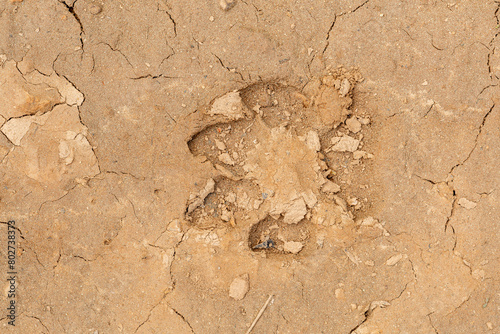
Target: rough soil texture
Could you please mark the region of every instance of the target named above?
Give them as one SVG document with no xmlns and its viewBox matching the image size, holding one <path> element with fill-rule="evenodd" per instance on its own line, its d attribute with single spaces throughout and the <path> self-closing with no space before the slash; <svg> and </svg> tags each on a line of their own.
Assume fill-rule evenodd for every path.
<svg viewBox="0 0 500 334">
<path fill-rule="evenodd" d="M 500 107 L 499 4 L 494 0 L 416 1 L 361 0 L 323 1 L 227 1 L 4 0 L 0 5 L 0 199 L 2 287 L 0 333 L 246 333 L 267 299 L 273 295 L 252 333 L 500 333 Z M 17 271 L 17 318 L 15 328 L 7 323 L 7 222 L 14 219 L 18 228 Z"/>
</svg>

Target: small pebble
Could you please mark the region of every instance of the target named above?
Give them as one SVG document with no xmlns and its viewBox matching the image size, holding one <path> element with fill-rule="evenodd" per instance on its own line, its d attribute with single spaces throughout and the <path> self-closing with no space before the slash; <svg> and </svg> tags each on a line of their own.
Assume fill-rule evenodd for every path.
<svg viewBox="0 0 500 334">
<path fill-rule="evenodd" d="M 219 160 L 224 163 L 229 165 L 234 166 L 235 164 L 234 160 L 230 157 L 228 153 L 223 153 L 218 156 L 218 158 Z"/>
<path fill-rule="evenodd" d="M 283 247 L 285 252 L 289 252 L 290 253 L 295 254 L 299 253 L 302 249 L 304 245 L 300 242 L 290 241 L 288 241 L 284 243 Z"/>
<path fill-rule="evenodd" d="M 366 125 L 370 124 L 370 119 L 366 117 L 364 118 L 360 118 L 358 119 L 359 121 L 362 125 Z"/>
<path fill-rule="evenodd" d="M 322 186 L 321 190 L 326 193 L 336 193 L 340 191 L 341 190 L 340 186 L 331 181 L 327 180 L 323 186 Z"/>
<path fill-rule="evenodd" d="M 102 7 L 101 6 L 97 4 L 93 4 L 90 8 L 89 10 L 92 15 L 96 15 L 100 13 L 101 13 L 102 9 Z"/>
<path fill-rule="evenodd" d="M 361 124 L 356 117 L 352 117 L 348 119 L 345 121 L 347 127 L 351 132 L 355 133 L 358 133 L 361 129 Z"/>
<path fill-rule="evenodd" d="M 358 204 L 358 202 L 357 198 L 353 197 L 352 198 L 348 198 L 347 201 L 347 202 L 350 206 L 354 206 Z"/>
<path fill-rule="evenodd" d="M 465 198 L 461 198 L 458 200 L 458 204 L 462 207 L 469 210 L 475 208 L 477 205 L 478 204 Z"/>
<path fill-rule="evenodd" d="M 370 216 L 365 218 L 361 221 L 359 223 L 360 226 L 368 226 L 366 227 L 374 226 L 377 222 L 378 224 L 378 220 L 374 219 L 374 218 Z"/>
<path fill-rule="evenodd" d="M 341 84 L 339 91 L 339 95 L 342 97 L 346 96 L 349 93 L 351 86 L 350 82 L 346 79 L 344 79 Z"/>
<path fill-rule="evenodd" d="M 393 266 L 399 262 L 403 257 L 403 255 L 402 254 L 398 254 L 391 257 L 386 261 L 386 265 L 391 266 Z"/>
<path fill-rule="evenodd" d="M 230 10 L 230 9 L 236 5 L 236 0 L 220 0 L 219 4 L 222 9 L 226 11 Z"/>
<path fill-rule="evenodd" d="M 345 297 L 343 289 L 339 288 L 335 290 L 335 295 L 337 299 L 344 299 Z"/>
<path fill-rule="evenodd" d="M 237 300 L 242 300 L 245 296 L 247 293 L 249 289 L 249 274 L 245 274 L 235 278 L 231 284 L 229 290 L 229 296 L 234 299 Z"/>
<path fill-rule="evenodd" d="M 216 139 L 215 138 L 215 143 L 218 149 L 222 151 L 226 149 L 226 145 L 223 142 Z"/>
</svg>

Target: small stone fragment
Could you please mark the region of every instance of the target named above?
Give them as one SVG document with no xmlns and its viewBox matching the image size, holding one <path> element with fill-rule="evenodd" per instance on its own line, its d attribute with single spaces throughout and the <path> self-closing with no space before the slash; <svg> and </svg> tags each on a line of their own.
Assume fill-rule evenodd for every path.
<svg viewBox="0 0 500 334">
<path fill-rule="evenodd" d="M 344 248 L 344 252 L 350 261 L 354 263 L 355 265 L 359 265 L 360 261 L 361 262 L 359 258 L 358 258 L 356 254 L 351 253 L 349 250 L 345 249 Z"/>
<path fill-rule="evenodd" d="M 211 231 L 206 235 L 205 240 L 206 243 L 211 245 L 214 246 L 220 246 L 220 239 L 218 235 L 215 231 Z"/>
<path fill-rule="evenodd" d="M 318 248 L 323 248 L 324 244 L 325 236 L 324 234 L 319 234 L 317 235 L 316 244 Z"/>
<path fill-rule="evenodd" d="M 333 182 L 329 180 L 327 180 L 321 189 L 324 193 L 337 193 L 341 190 L 340 186 Z"/>
<path fill-rule="evenodd" d="M 309 131 L 306 136 L 306 144 L 309 148 L 314 150 L 318 152 L 319 151 L 321 150 L 321 146 L 319 137 L 316 131 Z"/>
<path fill-rule="evenodd" d="M 477 205 L 477 203 L 471 201 L 465 198 L 461 198 L 458 200 L 458 204 L 464 208 L 469 210 L 475 208 Z"/>
<path fill-rule="evenodd" d="M 352 198 L 348 198 L 347 201 L 347 202 L 350 206 L 354 206 L 358 204 L 358 202 L 357 198 L 353 197 Z"/>
<path fill-rule="evenodd" d="M 393 266 L 399 262 L 403 257 L 403 255 L 402 254 L 398 254 L 391 257 L 386 261 L 386 265 L 391 266 Z"/>
<path fill-rule="evenodd" d="M 231 284 L 229 290 L 229 296 L 234 299 L 237 300 L 242 300 L 245 296 L 247 293 L 249 289 L 249 276 L 248 274 L 244 274 L 240 276 L 235 278 Z"/>
<path fill-rule="evenodd" d="M 375 301 L 371 302 L 369 309 L 372 310 L 378 307 L 380 308 L 384 308 L 391 305 L 389 302 L 382 300 L 378 301 Z"/>
<path fill-rule="evenodd" d="M 223 142 L 216 139 L 215 138 L 215 143 L 217 148 L 222 151 L 226 149 L 226 145 Z"/>
<path fill-rule="evenodd" d="M 374 218 L 370 216 L 365 218 L 358 224 L 361 226 L 368 226 L 366 227 L 374 226 L 377 222 L 378 224 L 378 220 L 374 219 Z"/>
<path fill-rule="evenodd" d="M 333 137 L 332 140 L 333 145 L 330 149 L 330 151 L 343 152 L 352 152 L 356 151 L 359 145 L 360 141 L 356 139 L 349 136 L 344 136 L 342 137 Z"/>
<path fill-rule="evenodd" d="M 358 150 L 354 152 L 353 153 L 353 159 L 358 160 L 364 157 L 364 153 L 366 152 Z"/>
<path fill-rule="evenodd" d="M 234 192 L 230 192 L 226 197 L 225 199 L 230 203 L 235 203 L 236 201 L 236 194 Z"/>
<path fill-rule="evenodd" d="M 286 208 L 286 210 L 284 216 L 284 222 L 288 224 L 295 224 L 299 222 L 303 219 L 307 212 L 307 208 L 305 202 L 303 198 L 299 198 L 295 200 Z"/>
<path fill-rule="evenodd" d="M 345 121 L 346 125 L 350 132 L 357 133 L 361 130 L 361 124 L 357 119 L 356 117 L 352 117 L 348 119 Z"/>
<path fill-rule="evenodd" d="M 226 11 L 230 10 L 230 9 L 236 5 L 236 0 L 220 0 L 220 2 L 219 3 L 221 8 Z"/>
<path fill-rule="evenodd" d="M 339 288 L 335 290 L 335 297 L 338 299 L 345 299 L 345 295 L 343 289 Z"/>
<path fill-rule="evenodd" d="M 232 212 L 226 209 L 224 209 L 221 214 L 221 219 L 226 222 L 229 222 L 231 220 L 232 216 Z"/>
<path fill-rule="evenodd" d="M 365 151 L 358 150 L 354 152 L 353 153 L 353 159 L 358 160 L 362 158 L 367 159 L 372 159 L 374 157 L 373 154 L 365 152 Z"/>
<path fill-rule="evenodd" d="M 214 191 L 215 187 L 215 182 L 214 180 L 210 178 L 207 182 L 206 186 L 197 194 L 199 195 L 194 195 L 188 206 L 187 213 L 189 214 L 202 204 L 204 200 L 208 195 Z"/>
<path fill-rule="evenodd" d="M 316 205 L 317 201 L 317 198 L 315 194 L 309 189 L 306 191 L 301 193 L 301 196 L 306 204 L 308 208 L 312 208 Z"/>
<path fill-rule="evenodd" d="M 97 14 L 101 13 L 102 9 L 102 7 L 98 4 L 93 4 L 90 8 L 89 10 L 92 15 L 97 15 Z"/>
<path fill-rule="evenodd" d="M 336 195 L 334 195 L 334 199 L 337 205 L 341 207 L 344 212 L 347 212 L 347 205 L 346 201 L 342 198 Z"/>
<path fill-rule="evenodd" d="M 226 164 L 233 166 L 235 165 L 235 161 L 232 159 L 228 153 L 223 153 L 219 155 L 218 158 L 220 161 Z"/>
<path fill-rule="evenodd" d="M 340 87 L 339 94 L 342 97 L 346 96 L 349 92 L 351 87 L 349 80 L 345 79 L 343 79 L 343 80 Z"/>
<path fill-rule="evenodd" d="M 225 177 L 231 180 L 237 181 L 242 179 L 241 178 L 234 175 L 233 173 L 223 166 L 219 164 L 214 164 L 215 168 Z"/>
<path fill-rule="evenodd" d="M 481 280 L 480 281 L 484 280 L 486 274 L 484 270 L 480 269 L 476 269 L 472 271 L 472 277 L 477 280 Z"/>
<path fill-rule="evenodd" d="M 245 209 L 249 209 L 249 203 L 250 199 L 247 193 L 243 191 L 239 191 L 237 197 L 237 206 L 240 208 Z"/>
<path fill-rule="evenodd" d="M 295 254 L 299 253 L 302 249 L 304 245 L 300 242 L 290 241 L 286 241 L 283 246 L 284 247 L 284 251 L 287 252 L 294 254 Z"/>
<path fill-rule="evenodd" d="M 313 213 L 311 220 L 312 223 L 325 226 L 332 226 L 341 223 L 342 219 L 341 217 L 344 211 L 341 207 L 330 202 L 320 201 L 318 205 L 314 208 Z"/>
<path fill-rule="evenodd" d="M 366 125 L 370 124 L 370 119 L 367 117 L 363 117 L 365 118 L 360 118 L 358 119 L 359 121 L 362 125 Z"/>
<path fill-rule="evenodd" d="M 246 109 L 243 104 L 241 97 L 238 91 L 233 91 L 222 96 L 216 99 L 215 100 L 211 108 L 208 112 L 210 116 L 219 115 L 224 116 L 228 118 L 228 120 L 238 120 L 245 117 L 245 113 L 244 112 Z"/>
</svg>

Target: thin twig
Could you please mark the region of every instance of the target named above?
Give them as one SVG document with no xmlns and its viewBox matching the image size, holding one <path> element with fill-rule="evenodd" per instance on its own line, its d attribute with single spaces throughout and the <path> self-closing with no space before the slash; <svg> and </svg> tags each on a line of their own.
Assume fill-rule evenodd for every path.
<svg viewBox="0 0 500 334">
<path fill-rule="evenodd" d="M 247 331 L 246 334 L 249 334 L 252 330 L 264 312 L 267 307 L 273 296 L 273 294 L 271 294 L 263 306 L 260 310 L 253 322 Z"/>
</svg>

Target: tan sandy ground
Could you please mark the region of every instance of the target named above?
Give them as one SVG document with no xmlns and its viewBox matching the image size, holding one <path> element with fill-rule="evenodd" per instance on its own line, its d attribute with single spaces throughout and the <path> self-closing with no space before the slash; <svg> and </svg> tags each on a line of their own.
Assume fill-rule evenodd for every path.
<svg viewBox="0 0 500 334">
<path fill-rule="evenodd" d="M 1 333 L 245 333 L 271 294 L 271 298 L 252 333 L 500 333 L 500 107 L 498 103 L 500 8 L 495 0 L 392 1 L 384 0 L 298 1 L 238 0 L 234 1 L 3 0 L 0 4 L 0 262 L 2 270 Z M 16 223 L 16 298 L 9 298 L 8 221 Z M 16 326 L 8 325 L 8 304 L 16 300 Z"/>
</svg>

